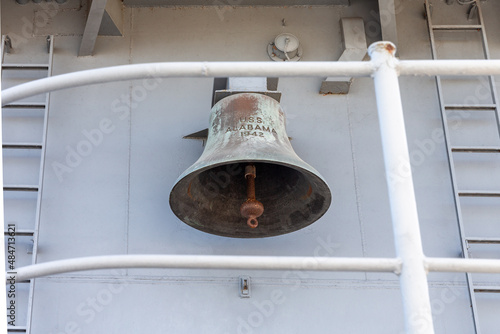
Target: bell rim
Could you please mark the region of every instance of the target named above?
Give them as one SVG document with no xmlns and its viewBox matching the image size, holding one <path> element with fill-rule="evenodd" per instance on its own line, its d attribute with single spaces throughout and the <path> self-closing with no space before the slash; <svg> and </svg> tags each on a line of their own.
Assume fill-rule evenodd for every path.
<svg viewBox="0 0 500 334">
<path fill-rule="evenodd" d="M 176 217 L 184 224 L 202 232 L 223 237 L 235 238 L 236 239 L 251 239 L 277 237 L 299 231 L 316 222 L 322 218 L 330 208 L 332 201 L 332 194 L 328 184 L 321 174 L 308 164 L 301 160 L 303 164 L 310 166 L 311 170 L 298 165 L 270 159 L 254 159 L 250 160 L 246 159 L 236 159 L 212 164 L 198 168 L 191 169 L 196 163 L 185 171 L 176 181 L 170 192 L 169 199 L 169 206 Z M 210 229 L 205 229 L 185 222 L 177 213 L 172 206 L 174 190 L 183 182 L 189 182 L 185 179 L 189 177 L 193 178 L 203 172 L 216 167 L 239 163 L 268 163 L 283 166 L 294 169 L 320 181 L 321 188 L 326 191 L 324 194 L 326 199 L 324 209 L 318 217 L 305 225 L 301 225 L 299 229 L 290 230 L 284 233 L 263 235 L 238 236 L 224 233 L 220 233 L 216 230 Z"/>
</svg>

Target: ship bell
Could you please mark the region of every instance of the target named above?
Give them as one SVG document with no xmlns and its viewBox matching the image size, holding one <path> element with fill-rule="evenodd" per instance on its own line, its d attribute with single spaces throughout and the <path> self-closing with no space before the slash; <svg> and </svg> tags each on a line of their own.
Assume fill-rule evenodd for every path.
<svg viewBox="0 0 500 334">
<path fill-rule="evenodd" d="M 331 194 L 328 186 L 323 178 L 315 169 L 298 157 L 292 147 L 285 129 L 285 116 L 279 103 L 271 97 L 255 93 L 241 93 L 229 96 L 219 101 L 211 110 L 209 132 L 205 148 L 200 158 L 179 177 L 170 194 L 170 206 L 177 217 L 188 225 L 205 232 L 222 236 L 240 238 L 256 238 L 276 236 L 302 229 L 319 219 L 330 208 Z"/>
</svg>

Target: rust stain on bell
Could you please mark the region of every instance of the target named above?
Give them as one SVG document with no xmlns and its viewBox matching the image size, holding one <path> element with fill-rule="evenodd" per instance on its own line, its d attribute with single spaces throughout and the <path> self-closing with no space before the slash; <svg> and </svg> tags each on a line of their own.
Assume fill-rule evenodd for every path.
<svg viewBox="0 0 500 334">
<path fill-rule="evenodd" d="M 313 191 L 311 186 L 309 186 L 309 188 L 307 192 L 302 198 L 302 199 L 306 199 L 311 196 Z"/>
<path fill-rule="evenodd" d="M 200 158 L 179 177 L 170 194 L 170 206 L 177 217 L 188 225 L 205 232 L 228 237 L 249 238 L 269 237 L 292 232 L 308 226 L 321 217 L 327 210 L 331 201 L 331 193 L 325 181 L 317 171 L 298 157 L 291 145 L 285 130 L 285 116 L 278 102 L 262 94 L 250 93 L 230 95 L 218 102 L 211 110 L 209 132 L 205 149 Z"/>
</svg>

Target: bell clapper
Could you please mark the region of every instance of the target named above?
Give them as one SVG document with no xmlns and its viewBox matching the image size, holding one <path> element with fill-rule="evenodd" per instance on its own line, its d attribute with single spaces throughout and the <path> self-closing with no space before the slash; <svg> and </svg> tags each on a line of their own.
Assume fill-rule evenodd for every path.
<svg viewBox="0 0 500 334">
<path fill-rule="evenodd" d="M 247 200 L 241 205 L 240 210 L 242 216 L 247 219 L 247 223 L 251 228 L 255 228 L 258 226 L 258 222 L 257 218 L 261 216 L 264 212 L 264 208 L 262 203 L 256 200 L 255 193 L 255 187 L 256 169 L 254 165 L 249 164 L 245 168 L 245 178 L 247 181 Z"/>
</svg>

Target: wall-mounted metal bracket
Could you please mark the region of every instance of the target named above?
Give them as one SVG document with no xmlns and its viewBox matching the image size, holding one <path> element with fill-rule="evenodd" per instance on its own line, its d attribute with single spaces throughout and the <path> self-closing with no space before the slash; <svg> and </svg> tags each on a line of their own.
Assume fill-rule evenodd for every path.
<svg viewBox="0 0 500 334">
<path fill-rule="evenodd" d="M 98 35 L 121 36 L 123 28 L 123 3 L 119 0 L 93 0 L 91 2 L 88 15 L 79 49 L 78 56 L 91 56 L 94 52 L 94 48 Z"/>
<path fill-rule="evenodd" d="M 184 136 L 183 139 L 190 139 L 203 140 L 205 141 L 208 137 L 208 128 L 201 130 L 191 134 Z"/>
<path fill-rule="evenodd" d="M 28 255 L 29 253 L 30 255 L 33 254 L 34 243 L 34 239 L 31 239 L 31 244 L 29 244 L 26 250 Z"/>
<path fill-rule="evenodd" d="M 214 82 L 213 106 L 222 99 L 231 95 L 241 93 L 256 93 L 268 96 L 274 99 L 278 102 L 280 102 L 281 96 L 281 92 L 277 91 L 278 82 L 278 78 L 266 78 L 227 78 L 225 82 L 220 78 L 216 79 Z M 219 86 L 225 83 L 226 87 L 222 88 Z"/>
<path fill-rule="evenodd" d="M 344 51 L 338 61 L 362 61 L 365 57 L 367 53 L 367 46 L 363 18 L 341 18 L 341 25 L 343 36 Z M 319 93 L 322 94 L 348 94 L 353 78 L 351 77 L 330 77 L 323 81 Z"/>
<path fill-rule="evenodd" d="M 251 294 L 250 283 L 250 277 L 248 276 L 240 276 L 239 279 L 239 293 L 241 298 L 250 298 Z"/>
<path fill-rule="evenodd" d="M 47 53 L 50 53 L 51 47 L 52 42 L 53 44 L 53 38 L 49 34 L 46 38 Z"/>
<path fill-rule="evenodd" d="M 281 94 L 281 92 L 265 91 L 259 91 L 251 92 L 253 91 L 232 90 L 220 90 L 215 92 L 214 103 L 215 104 L 224 98 L 234 94 L 243 93 L 256 93 L 265 95 L 270 97 L 274 99 L 278 102 L 280 102 Z"/>
<path fill-rule="evenodd" d="M 3 46 L 5 53 L 10 54 L 12 50 L 12 42 L 9 36 L 7 34 L 4 39 L 4 44 Z"/>
<path fill-rule="evenodd" d="M 477 5 L 475 2 L 471 4 L 467 14 L 467 18 L 468 20 L 472 20 L 477 17 L 478 9 Z"/>
</svg>

